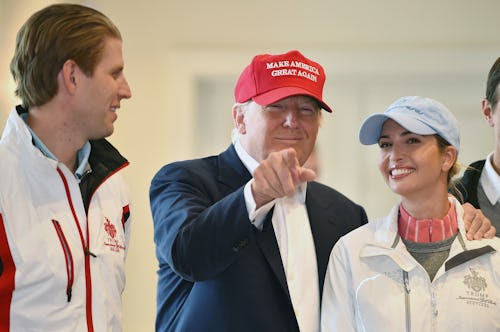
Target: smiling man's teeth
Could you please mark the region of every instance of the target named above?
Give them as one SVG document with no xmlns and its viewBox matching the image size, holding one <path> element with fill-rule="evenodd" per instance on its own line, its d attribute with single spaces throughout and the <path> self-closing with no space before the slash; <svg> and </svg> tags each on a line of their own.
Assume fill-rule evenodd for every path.
<svg viewBox="0 0 500 332">
<path fill-rule="evenodd" d="M 409 169 L 395 169 L 391 171 L 391 175 L 394 176 L 402 175 L 404 174 L 408 174 L 413 172 L 413 170 Z"/>
</svg>

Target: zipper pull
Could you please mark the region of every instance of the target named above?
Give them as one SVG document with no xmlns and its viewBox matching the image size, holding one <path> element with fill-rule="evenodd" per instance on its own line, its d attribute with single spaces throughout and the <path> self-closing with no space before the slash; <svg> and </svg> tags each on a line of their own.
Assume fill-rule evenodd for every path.
<svg viewBox="0 0 500 332">
<path fill-rule="evenodd" d="M 72 289 L 73 288 L 69 287 L 67 289 L 67 302 L 70 302 L 71 301 L 72 293 Z"/>
<path fill-rule="evenodd" d="M 403 271 L 404 287 L 407 294 L 409 294 L 411 290 L 410 289 L 408 273 L 407 271 Z"/>
<path fill-rule="evenodd" d="M 88 247 L 86 248 L 85 249 L 85 255 L 95 257 L 97 257 L 95 254 L 90 251 Z"/>
</svg>

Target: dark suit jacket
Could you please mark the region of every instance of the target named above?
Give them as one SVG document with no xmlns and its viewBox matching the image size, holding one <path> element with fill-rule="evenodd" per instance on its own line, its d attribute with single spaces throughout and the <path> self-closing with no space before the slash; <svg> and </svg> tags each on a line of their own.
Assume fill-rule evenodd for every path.
<svg viewBox="0 0 500 332">
<path fill-rule="evenodd" d="M 154 223 L 154 236 L 159 264 L 158 277 L 156 331 L 215 332 L 288 332 L 299 331 L 289 295 L 285 275 L 271 221 L 272 211 L 267 215 L 262 232 L 258 230 L 249 221 L 242 188 L 252 178 L 238 157 L 232 145 L 226 151 L 217 156 L 173 163 L 163 167 L 152 180 L 150 191 L 150 200 Z M 310 182 L 307 187 L 306 204 L 316 249 L 320 289 L 322 291 L 329 255 L 334 244 L 341 236 L 368 221 L 364 209 L 333 189 L 315 182 Z"/>
<path fill-rule="evenodd" d="M 480 209 L 478 198 L 477 190 L 479 183 L 480 177 L 485 164 L 486 160 L 479 160 L 469 165 L 465 171 L 462 177 L 458 181 L 456 185 L 457 188 L 460 192 L 462 197 L 458 197 L 462 204 L 468 202 L 473 205 L 476 209 Z"/>
</svg>

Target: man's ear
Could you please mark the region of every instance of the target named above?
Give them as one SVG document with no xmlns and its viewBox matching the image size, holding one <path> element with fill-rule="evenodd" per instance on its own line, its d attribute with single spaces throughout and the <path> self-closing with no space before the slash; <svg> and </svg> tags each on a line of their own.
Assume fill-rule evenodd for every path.
<svg viewBox="0 0 500 332">
<path fill-rule="evenodd" d="M 241 105 L 235 105 L 232 110 L 233 118 L 234 125 L 237 130 L 239 134 L 244 134 L 246 133 L 245 118 L 245 111 Z"/>
<path fill-rule="evenodd" d="M 60 76 L 61 82 L 65 90 L 71 95 L 75 93 L 78 83 L 78 77 L 77 77 L 79 70 L 78 66 L 74 60 L 66 60 L 63 65 L 59 74 Z"/>
<path fill-rule="evenodd" d="M 492 120 L 493 111 L 491 103 L 485 98 L 482 101 L 481 105 L 482 107 L 482 111 L 490 127 L 493 127 L 494 125 L 493 118 Z"/>
</svg>

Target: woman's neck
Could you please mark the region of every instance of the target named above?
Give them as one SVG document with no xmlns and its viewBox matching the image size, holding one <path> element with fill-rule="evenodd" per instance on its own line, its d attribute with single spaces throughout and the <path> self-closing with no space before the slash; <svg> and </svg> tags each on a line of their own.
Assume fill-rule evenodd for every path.
<svg viewBox="0 0 500 332">
<path fill-rule="evenodd" d="M 406 211 L 413 217 L 417 219 L 437 218 L 438 219 L 443 218 L 448 212 L 450 207 L 450 203 L 448 199 L 448 192 L 440 190 L 439 192 L 433 194 L 421 195 L 418 197 L 414 196 L 412 197 L 402 197 L 401 203 Z"/>
</svg>

